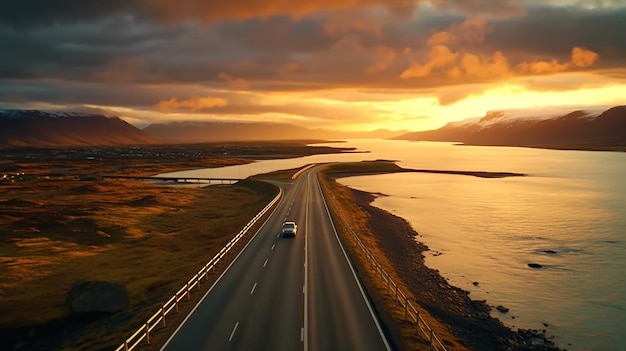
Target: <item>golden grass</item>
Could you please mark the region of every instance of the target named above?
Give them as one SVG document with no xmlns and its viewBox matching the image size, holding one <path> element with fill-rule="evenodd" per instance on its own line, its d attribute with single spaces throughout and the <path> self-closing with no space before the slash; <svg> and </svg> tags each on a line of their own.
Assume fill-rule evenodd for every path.
<svg viewBox="0 0 626 351">
<path fill-rule="evenodd" d="M 204 188 L 183 188 L 128 181 L 43 181 L 19 188 L 15 185 L 0 187 L 0 203 L 3 207 L 0 254 L 0 328 L 11 328 L 41 325 L 68 317 L 69 312 L 65 303 L 65 294 L 77 280 L 108 280 L 121 282 L 126 285 L 133 309 L 137 310 L 126 324 L 104 328 L 97 322 L 84 339 L 70 341 L 69 349 L 91 349 L 94 345 L 87 340 L 97 337 L 99 347 L 115 347 L 132 332 L 136 325 L 147 318 L 178 289 L 276 195 L 277 191 L 272 185 L 256 181 L 246 181 L 230 186 L 215 185 Z"/>
</svg>

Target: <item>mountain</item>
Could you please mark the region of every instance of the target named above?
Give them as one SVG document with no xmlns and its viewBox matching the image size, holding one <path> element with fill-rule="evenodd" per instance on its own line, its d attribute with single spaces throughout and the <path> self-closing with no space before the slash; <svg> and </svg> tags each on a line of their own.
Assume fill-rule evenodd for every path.
<svg viewBox="0 0 626 351">
<path fill-rule="evenodd" d="M 386 130 L 380 130 L 369 132 L 344 132 L 320 129 L 312 129 L 284 123 L 252 122 L 247 123 L 241 122 L 173 122 L 151 124 L 142 130 L 155 138 L 166 143 L 192 143 L 238 141 L 299 140 L 324 139 L 378 138 L 390 138 L 407 132 L 406 131 L 394 132 Z"/>
<path fill-rule="evenodd" d="M 0 147 L 19 147 L 23 146 L 34 147 L 96 146 L 128 145 L 154 143 L 155 139 L 147 134 L 117 117 L 79 113 L 57 112 L 47 112 L 35 110 L 0 110 Z"/>
<path fill-rule="evenodd" d="M 626 106 L 617 106 L 609 109 L 593 109 L 564 112 L 540 113 L 521 110 L 488 112 L 484 117 L 449 123 L 443 127 L 436 130 L 409 133 L 393 138 L 403 140 L 437 141 L 458 142 L 475 145 L 519 146 L 564 149 L 605 150 L 626 150 Z"/>
</svg>

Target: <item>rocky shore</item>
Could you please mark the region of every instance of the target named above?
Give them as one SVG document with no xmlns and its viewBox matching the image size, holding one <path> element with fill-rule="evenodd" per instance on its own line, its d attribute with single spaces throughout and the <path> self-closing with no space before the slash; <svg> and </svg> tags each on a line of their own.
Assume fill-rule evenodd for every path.
<svg viewBox="0 0 626 351">
<path fill-rule="evenodd" d="M 424 260 L 424 254 L 429 248 L 415 240 L 418 234 L 407 221 L 403 219 L 371 205 L 376 195 L 356 190 L 351 190 L 357 203 L 369 216 L 368 224 L 379 245 L 409 288 L 416 297 L 417 301 L 435 317 L 450 327 L 451 331 L 471 350 L 484 351 L 496 350 L 517 351 L 535 351 L 539 350 L 550 351 L 562 350 L 546 337 L 543 330 L 512 330 L 503 325 L 499 320 L 490 316 L 491 307 L 484 301 L 476 301 L 471 299 L 468 292 L 450 285 L 437 271 L 426 266 Z"/>
</svg>

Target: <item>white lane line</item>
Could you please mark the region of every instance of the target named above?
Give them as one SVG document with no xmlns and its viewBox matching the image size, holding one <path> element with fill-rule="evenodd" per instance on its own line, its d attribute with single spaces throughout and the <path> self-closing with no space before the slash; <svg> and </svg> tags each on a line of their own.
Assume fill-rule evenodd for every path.
<svg viewBox="0 0 626 351">
<path fill-rule="evenodd" d="M 301 342 L 305 341 L 304 340 L 304 328 L 301 328 Z"/>
<path fill-rule="evenodd" d="M 274 250 L 275 246 L 275 244 L 273 244 L 271 248 L 271 250 Z"/>
<path fill-rule="evenodd" d="M 268 259 L 266 259 L 263 265 L 263 267 L 267 267 L 266 266 L 268 262 Z"/>
<path fill-rule="evenodd" d="M 229 340 L 229 342 L 232 341 L 234 335 L 238 327 L 239 323 L 240 322 L 236 322 L 236 323 L 231 333 Z"/>
<path fill-rule="evenodd" d="M 308 278 L 308 238 L 310 202 L 310 186 L 306 186 L 306 199 L 307 199 L 305 207 L 305 229 L 304 236 L 305 234 L 304 251 L 304 280 L 303 289 L 304 301 L 303 305 L 304 310 L 303 327 L 301 330 L 301 340 L 303 343 L 303 347 L 304 351 L 308 351 L 308 296 L 307 292 Z M 310 173 L 307 176 L 307 181 L 311 182 Z"/>
<path fill-rule="evenodd" d="M 279 234 L 278 233 L 277 238 L 281 238 L 280 237 L 281 234 Z"/>
<path fill-rule="evenodd" d="M 257 286 L 257 283 L 255 282 L 250 292 L 250 294 L 251 296 L 254 292 Z"/>
</svg>

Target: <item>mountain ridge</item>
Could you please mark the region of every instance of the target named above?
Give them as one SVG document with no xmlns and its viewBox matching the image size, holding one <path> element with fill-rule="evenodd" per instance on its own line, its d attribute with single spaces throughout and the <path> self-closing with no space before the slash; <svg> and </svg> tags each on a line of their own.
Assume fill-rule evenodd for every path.
<svg viewBox="0 0 626 351">
<path fill-rule="evenodd" d="M 626 106 L 614 106 L 603 111 L 593 110 L 576 110 L 553 115 L 541 115 L 525 117 L 511 117 L 501 112 L 488 112 L 484 117 L 468 119 L 449 123 L 442 127 L 435 130 L 407 133 L 394 138 L 398 140 L 409 140 L 457 142 L 470 145 L 497 146 L 516 146 L 561 149 L 602 150 L 619 150 L 626 151 Z"/>
<path fill-rule="evenodd" d="M 156 139 L 117 117 L 107 117 L 103 115 L 71 112 L 48 112 L 37 110 L 0 110 L 0 146 L 9 147 L 53 147 L 76 146 L 106 146 L 152 144 L 157 143 Z"/>
<path fill-rule="evenodd" d="M 165 143 L 190 143 L 240 141 L 298 140 L 325 139 L 375 138 L 386 139 L 403 134 L 409 131 L 400 131 L 378 130 L 366 132 L 337 131 L 325 129 L 312 129 L 287 123 L 267 122 L 226 122 L 204 121 L 179 121 L 181 122 L 153 123 L 142 130 Z"/>
</svg>

